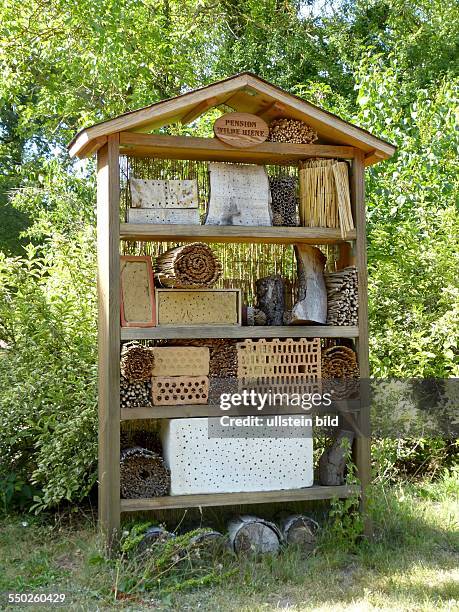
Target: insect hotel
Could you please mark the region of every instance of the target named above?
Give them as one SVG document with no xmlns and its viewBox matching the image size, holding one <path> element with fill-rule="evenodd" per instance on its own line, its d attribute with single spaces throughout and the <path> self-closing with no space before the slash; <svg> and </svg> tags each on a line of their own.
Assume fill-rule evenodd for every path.
<svg viewBox="0 0 459 612">
<path fill-rule="evenodd" d="M 240 406 L 223 413 L 218 401 L 222 389 L 239 390 L 247 384 L 256 389 L 291 390 L 330 379 L 343 380 L 337 400 L 348 401 L 359 378 L 368 378 L 367 275 L 365 215 L 365 168 L 393 156 L 395 146 L 249 73 L 244 73 L 95 125 L 80 132 L 69 145 L 70 155 L 85 158 L 97 154 L 97 206 L 99 321 L 99 520 L 109 542 L 119 529 L 121 514 L 198 507 L 282 503 L 347 497 L 356 493 L 356 485 L 346 484 L 338 441 L 346 436 L 352 443 L 363 510 L 370 475 L 369 408 L 362 400 L 353 413 L 357 434 L 340 431 L 313 470 L 313 437 L 257 436 L 216 436 L 222 414 L 252 415 L 254 410 Z M 195 123 L 204 113 L 212 113 L 214 131 L 206 137 L 192 136 Z M 291 406 L 281 414 L 305 415 L 302 406 Z M 271 404 L 263 413 L 280 414 L 282 409 Z"/>
</svg>

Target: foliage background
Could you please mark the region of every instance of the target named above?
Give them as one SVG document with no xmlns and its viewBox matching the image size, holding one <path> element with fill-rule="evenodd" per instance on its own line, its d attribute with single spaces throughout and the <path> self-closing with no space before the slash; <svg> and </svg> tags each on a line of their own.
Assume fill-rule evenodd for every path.
<svg viewBox="0 0 459 612">
<path fill-rule="evenodd" d="M 0 490 L 5 507 L 12 501 L 39 509 L 85 497 L 95 481 L 96 431 L 94 185 L 92 162 L 71 162 L 64 148 L 74 133 L 84 126 L 244 70 L 251 71 L 346 118 L 399 146 L 395 158 L 368 171 L 371 361 L 374 376 L 422 376 L 451 377 L 459 375 L 458 329 L 459 325 L 458 120 L 459 5 L 453 0 L 340 0 L 336 1 L 256 0 L 102 0 L 96 4 L 87 0 L 5 0 L 0 7 L 0 64 L 3 77 L 0 86 L 0 417 Z"/>
</svg>

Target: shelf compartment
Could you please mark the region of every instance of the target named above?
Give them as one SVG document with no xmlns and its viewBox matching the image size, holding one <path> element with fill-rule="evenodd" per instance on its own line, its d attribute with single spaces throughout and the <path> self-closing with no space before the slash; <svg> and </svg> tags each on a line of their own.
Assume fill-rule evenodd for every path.
<svg viewBox="0 0 459 612">
<path fill-rule="evenodd" d="M 231 226 L 179 225 L 136 224 L 120 223 L 120 238 L 124 240 L 137 241 L 170 241 L 192 242 L 197 241 L 215 243 L 256 243 L 289 244 L 301 243 L 306 244 L 329 244 L 340 243 L 356 239 L 356 230 L 348 232 L 343 240 L 340 229 L 330 228 L 287 227 L 271 226 Z"/>
<path fill-rule="evenodd" d="M 355 485 L 327 486 L 315 485 L 304 489 L 255 492 L 220 493 L 170 496 L 140 499 L 120 499 L 121 512 L 130 512 L 186 508 L 252 504 L 269 503 L 277 503 L 299 501 L 308 501 L 350 497 L 360 492 L 360 487 Z"/>
<path fill-rule="evenodd" d="M 235 339 L 242 338 L 272 338 L 276 337 L 283 338 L 304 338 L 308 337 L 333 338 L 357 338 L 359 334 L 358 326 L 319 326 L 315 325 L 307 326 L 258 326 L 209 325 L 205 326 L 160 326 L 148 328 L 121 328 L 121 341 L 132 340 L 175 339 L 204 338 L 231 338 Z"/>
</svg>

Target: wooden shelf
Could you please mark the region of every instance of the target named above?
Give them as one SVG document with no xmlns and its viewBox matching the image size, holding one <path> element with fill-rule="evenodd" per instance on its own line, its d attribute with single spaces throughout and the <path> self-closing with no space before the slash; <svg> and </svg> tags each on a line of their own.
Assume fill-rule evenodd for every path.
<svg viewBox="0 0 459 612">
<path fill-rule="evenodd" d="M 251 492 L 201 494 L 170 496 L 140 499 L 121 499 L 121 512 L 128 512 L 169 509 L 251 504 L 319 500 L 337 498 L 347 498 L 359 492 L 360 488 L 354 485 L 330 486 L 315 485 L 305 489 Z"/>
<path fill-rule="evenodd" d="M 121 340 L 175 339 L 208 338 L 231 338 L 235 339 L 256 338 L 310 338 L 314 337 L 327 338 L 357 338 L 359 334 L 358 326 L 259 326 L 215 325 L 199 326 L 160 326 L 148 328 L 121 328 Z"/>
<path fill-rule="evenodd" d="M 346 146 L 322 144 L 295 144 L 289 143 L 267 142 L 251 147 L 239 149 L 226 144 L 215 138 L 204 138 L 185 136 L 176 136 L 120 132 L 120 154 L 129 156 L 171 159 L 212 161 L 224 161 L 263 164 L 282 164 L 295 163 L 299 160 L 311 157 L 321 157 L 345 159 L 354 159 L 356 150 L 351 146 Z"/>
<path fill-rule="evenodd" d="M 280 227 L 241 226 L 171 225 L 135 224 L 121 223 L 120 228 L 120 238 L 124 240 L 151 241 L 198 241 L 218 243 L 258 243 L 291 244 L 297 243 L 312 244 L 328 244 L 339 243 L 356 239 L 356 231 L 350 231 L 343 240 L 340 229 L 326 228 Z"/>
<path fill-rule="evenodd" d="M 129 420 L 162 419 L 190 418 L 203 417 L 240 416 L 253 415 L 260 416 L 280 414 L 289 415 L 309 415 L 316 414 L 318 411 L 306 411 L 297 406 L 285 407 L 277 406 L 265 407 L 262 412 L 257 412 L 253 408 L 235 407 L 226 411 L 222 411 L 218 405 L 183 405 L 128 408 L 120 410 L 120 417 L 122 421 Z M 340 410 L 342 414 L 352 414 L 360 411 L 360 404 L 356 401 L 350 401 L 346 402 L 338 402 L 334 403 L 334 407 Z"/>
</svg>

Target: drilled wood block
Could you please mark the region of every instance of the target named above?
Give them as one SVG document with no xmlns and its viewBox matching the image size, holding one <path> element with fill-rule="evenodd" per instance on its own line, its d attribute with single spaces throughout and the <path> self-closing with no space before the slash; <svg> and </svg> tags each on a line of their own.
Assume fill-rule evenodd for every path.
<svg viewBox="0 0 459 612">
<path fill-rule="evenodd" d="M 196 404 L 206 404 L 208 400 L 208 392 L 209 384 L 207 376 L 199 376 L 195 377 L 189 376 L 161 377 L 154 376 L 152 379 L 152 397 L 153 405 L 160 406 L 166 406 Z"/>
<path fill-rule="evenodd" d="M 209 372 L 210 352 L 208 347 L 153 347 L 154 361 L 154 366 L 152 372 L 153 376 L 207 376 Z"/>
<path fill-rule="evenodd" d="M 286 428 L 263 425 L 256 428 L 257 437 L 212 437 L 213 432 L 218 435 L 220 418 L 187 418 L 185 419 L 172 419 L 164 423 L 161 433 L 164 460 L 171 472 L 171 495 L 210 493 L 272 491 L 306 488 L 313 485 L 313 444 L 310 427 L 306 433 L 307 437 L 283 437 Z"/>
<path fill-rule="evenodd" d="M 157 289 L 156 294 L 157 316 L 158 325 L 166 326 L 209 325 L 241 325 L 241 303 L 240 290 L 234 289 L 195 289 L 191 290 L 173 289 Z"/>
<path fill-rule="evenodd" d="M 131 204 L 133 208 L 179 209 L 186 208 L 198 208 L 198 189 L 196 180 L 155 180 L 132 178 L 130 179 L 131 197 Z"/>
<path fill-rule="evenodd" d="M 124 327 L 150 327 L 155 325 L 155 310 L 154 285 L 151 258 L 147 256 L 120 256 L 120 263 L 121 315 L 121 325 Z"/>
<path fill-rule="evenodd" d="M 176 209 L 169 208 L 165 209 L 147 208 L 128 208 L 128 223 L 137 224 L 172 224 L 195 225 L 200 225 L 200 221 L 199 210 L 190 208 Z"/>
</svg>

